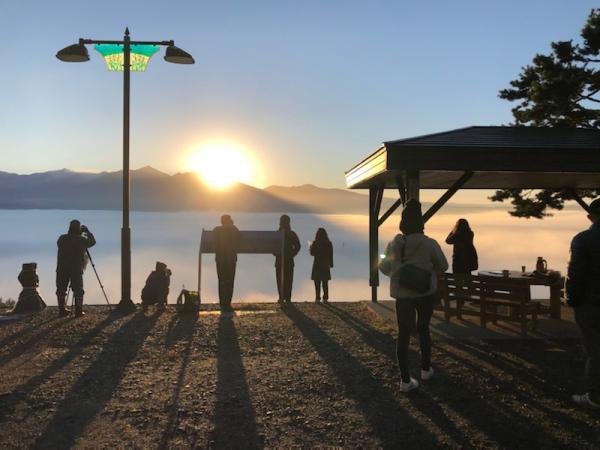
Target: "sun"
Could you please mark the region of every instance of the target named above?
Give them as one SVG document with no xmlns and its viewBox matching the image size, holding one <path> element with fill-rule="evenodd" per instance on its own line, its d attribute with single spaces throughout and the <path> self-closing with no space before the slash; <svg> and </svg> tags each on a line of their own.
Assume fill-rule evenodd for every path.
<svg viewBox="0 0 600 450">
<path fill-rule="evenodd" d="M 211 187 L 217 189 L 225 189 L 237 182 L 248 183 L 252 182 L 252 165 L 244 150 L 239 145 L 228 142 L 212 142 L 203 145 L 189 157 L 188 168 L 196 172 Z"/>
</svg>

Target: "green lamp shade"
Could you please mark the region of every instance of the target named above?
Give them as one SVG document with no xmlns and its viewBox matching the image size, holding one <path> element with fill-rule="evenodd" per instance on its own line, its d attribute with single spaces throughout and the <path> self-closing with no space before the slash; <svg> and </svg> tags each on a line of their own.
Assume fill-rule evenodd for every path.
<svg viewBox="0 0 600 450">
<path fill-rule="evenodd" d="M 94 47 L 103 57 L 109 71 L 124 71 L 124 46 L 121 44 L 95 44 Z M 130 70 L 140 72 L 145 71 L 150 59 L 159 49 L 159 45 L 131 45 L 130 62 Z"/>
</svg>

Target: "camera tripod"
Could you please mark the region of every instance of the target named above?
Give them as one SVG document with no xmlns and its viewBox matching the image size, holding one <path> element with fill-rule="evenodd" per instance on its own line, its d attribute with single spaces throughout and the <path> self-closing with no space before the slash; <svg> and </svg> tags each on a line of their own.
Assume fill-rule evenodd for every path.
<svg viewBox="0 0 600 450">
<path fill-rule="evenodd" d="M 109 306 L 112 306 L 108 298 L 103 285 L 97 271 L 94 263 L 90 254 L 89 249 L 86 249 L 86 252 L 95 274 L 101 289 L 104 297 L 106 301 Z M 67 290 L 67 295 L 66 304 L 68 304 L 69 296 L 72 290 L 71 288 L 71 284 L 70 281 Z M 71 307 L 73 306 L 74 300 L 74 294 L 71 301 Z"/>
</svg>

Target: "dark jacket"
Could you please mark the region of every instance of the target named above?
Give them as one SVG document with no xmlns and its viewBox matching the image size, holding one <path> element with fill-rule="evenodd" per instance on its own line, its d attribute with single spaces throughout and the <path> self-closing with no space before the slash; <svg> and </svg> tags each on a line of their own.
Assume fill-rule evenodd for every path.
<svg viewBox="0 0 600 450">
<path fill-rule="evenodd" d="M 86 250 L 95 245 L 96 241 L 92 233 L 88 231 L 83 234 L 64 234 L 60 236 L 57 242 L 58 249 L 57 258 L 57 272 L 70 273 L 83 273 L 86 263 Z"/>
<path fill-rule="evenodd" d="M 471 230 L 470 232 L 450 233 L 446 239 L 446 243 L 453 245 L 452 268 L 453 273 L 461 274 L 465 274 L 478 269 L 478 256 L 473 243 L 474 234 Z"/>
<path fill-rule="evenodd" d="M 589 229 L 578 234 L 574 237 L 571 243 L 571 255 L 568 267 L 568 277 L 566 283 L 567 303 L 572 306 L 577 306 L 585 304 L 592 304 L 600 307 L 600 223 L 595 223 Z"/>
<path fill-rule="evenodd" d="M 331 278 L 330 268 L 333 267 L 333 250 L 332 243 L 328 240 L 314 241 L 310 247 L 310 254 L 314 257 L 311 275 L 311 280 L 330 280 Z"/>
<path fill-rule="evenodd" d="M 215 244 L 215 260 L 218 262 L 228 262 L 232 263 L 237 261 L 237 252 L 241 238 L 241 234 L 238 228 L 234 225 L 222 225 L 214 228 Z"/>
<path fill-rule="evenodd" d="M 166 303 L 170 284 L 170 276 L 164 271 L 153 270 L 150 274 L 147 279 L 141 294 L 142 302 L 145 304 Z"/>
<path fill-rule="evenodd" d="M 292 230 L 284 230 L 284 241 L 285 263 L 291 266 L 294 266 L 294 262 L 293 258 L 297 255 L 301 247 L 299 239 L 296 233 Z M 282 261 L 280 254 L 277 254 L 275 264 L 276 266 L 280 266 Z"/>
</svg>

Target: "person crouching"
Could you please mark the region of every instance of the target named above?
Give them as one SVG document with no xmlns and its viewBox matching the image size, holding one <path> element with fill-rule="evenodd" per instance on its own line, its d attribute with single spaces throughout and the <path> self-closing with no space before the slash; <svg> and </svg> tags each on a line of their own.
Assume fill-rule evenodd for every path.
<svg viewBox="0 0 600 450">
<path fill-rule="evenodd" d="M 87 261 L 86 257 L 87 249 L 95 245 L 96 241 L 93 235 L 88 228 L 77 220 L 72 220 L 69 225 L 68 233 L 60 236 L 57 242 L 58 251 L 57 255 L 56 284 L 57 288 L 56 292 L 59 310 L 59 316 L 63 317 L 69 314 L 66 304 L 67 292 L 70 286 L 74 296 L 75 310 L 75 317 L 80 317 L 84 315 L 82 307 L 84 294 L 83 283 L 83 274 Z"/>
<path fill-rule="evenodd" d="M 149 305 L 157 304 L 159 308 L 164 309 L 167 304 L 167 299 L 169 291 L 171 271 L 164 262 L 156 262 L 155 270 L 151 272 L 147 279 L 141 294 L 142 302 L 142 306 L 145 311 Z"/>
</svg>

